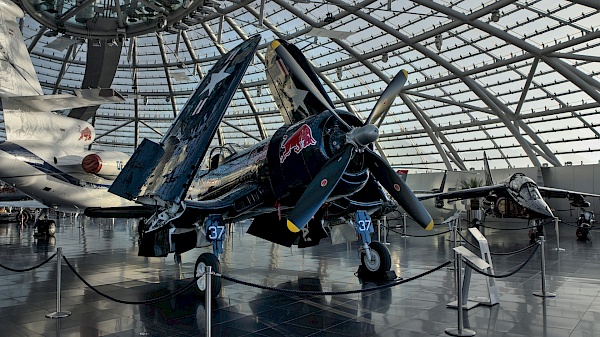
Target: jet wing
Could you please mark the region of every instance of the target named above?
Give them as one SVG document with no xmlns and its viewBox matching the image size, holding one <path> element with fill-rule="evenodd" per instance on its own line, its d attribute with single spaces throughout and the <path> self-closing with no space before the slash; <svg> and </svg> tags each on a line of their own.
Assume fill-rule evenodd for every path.
<svg viewBox="0 0 600 337">
<path fill-rule="evenodd" d="M 45 208 L 49 208 L 49 207 L 33 199 L 28 199 L 30 200 L 24 200 L 12 201 L 4 200 L 0 201 L 0 207 L 25 208 L 38 208 L 40 209 Z"/>
<path fill-rule="evenodd" d="M 574 199 L 579 198 L 583 199 L 585 197 L 593 197 L 600 198 L 600 195 L 591 193 L 566 190 L 555 188 L 538 186 L 538 188 L 543 197 L 554 198 L 567 198 L 571 200 Z"/>
<path fill-rule="evenodd" d="M 464 199 L 484 197 L 495 191 L 504 190 L 506 187 L 502 184 L 497 185 L 477 187 L 453 191 L 437 193 L 423 194 L 417 194 L 417 198 L 420 200 L 424 200 L 433 198 L 444 199 L 457 199 L 455 200 Z"/>
<path fill-rule="evenodd" d="M 52 95 L 21 96 L 8 98 L 12 100 L 16 101 L 23 110 L 38 111 L 54 111 L 99 105 L 107 103 L 117 103 L 126 101 L 121 94 L 112 89 L 83 89 L 79 90 L 75 90 L 75 95 L 64 94 Z"/>
</svg>

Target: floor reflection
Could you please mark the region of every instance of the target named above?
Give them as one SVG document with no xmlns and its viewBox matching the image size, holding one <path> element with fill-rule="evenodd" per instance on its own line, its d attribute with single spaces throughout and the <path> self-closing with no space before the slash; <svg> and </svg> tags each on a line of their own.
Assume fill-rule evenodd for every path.
<svg viewBox="0 0 600 337">
<path fill-rule="evenodd" d="M 211 302 L 213 336 L 442 336 L 445 328 L 456 327 L 456 311 L 445 306 L 454 299 L 453 271 L 444 268 L 423 278 L 394 287 L 361 293 L 322 296 L 264 290 L 225 281 L 221 296 Z M 203 336 L 206 328 L 206 309 L 203 296 L 190 289 L 170 299 L 151 304 L 121 304 L 101 296 L 86 286 L 63 264 L 62 271 L 62 309 L 72 311 L 71 317 L 58 320 L 46 319 L 44 314 L 56 311 L 56 265 L 54 261 L 27 273 L 15 273 L 0 268 L 0 330 L 2 336 L 139 336 L 142 332 L 154 336 Z M 137 233 L 135 221 L 57 218 L 57 234 L 47 240 L 33 237 L 32 227 L 11 223 L 0 223 L 0 264 L 15 268 L 27 268 L 40 263 L 52 256 L 58 247 L 82 276 L 102 293 L 124 301 L 144 301 L 160 297 L 184 286 L 191 280 L 196 257 L 205 250 L 198 249 L 182 255 L 180 263 L 172 258 L 146 258 L 137 256 Z M 538 299 L 531 294 L 540 288 L 539 255 L 517 275 L 496 281 L 501 295 L 500 304 L 493 307 L 479 307 L 465 312 L 465 326 L 476 331 L 478 336 L 600 336 L 600 303 L 599 295 L 600 273 L 596 267 L 598 250 L 592 243 L 577 244 L 574 233 L 566 228 L 560 240 L 565 252 L 550 251 L 554 239 L 552 231 L 547 231 L 549 247 L 547 258 L 548 290 L 557 293 L 556 299 Z M 355 244 L 334 246 L 327 244 L 301 250 L 277 246 L 246 234 L 244 224 L 238 224 L 228 237 L 222 259 L 223 273 L 238 279 L 280 289 L 323 291 L 341 291 L 369 289 L 383 284 L 362 281 L 354 275 L 360 262 Z M 406 278 L 420 274 L 450 260 L 450 241 L 447 236 L 427 238 L 403 238 L 392 233 L 388 238 L 392 255 L 392 265 L 398 276 Z M 520 236 L 513 231 L 486 230 L 491 252 L 513 251 L 528 245 L 527 233 Z M 530 255 L 528 251 L 514 256 L 494 256 L 494 267 L 498 273 L 510 270 Z M 474 273 L 469 295 L 486 296 L 485 279 Z M 407 232 L 417 234 L 418 228 L 412 227 Z"/>
</svg>

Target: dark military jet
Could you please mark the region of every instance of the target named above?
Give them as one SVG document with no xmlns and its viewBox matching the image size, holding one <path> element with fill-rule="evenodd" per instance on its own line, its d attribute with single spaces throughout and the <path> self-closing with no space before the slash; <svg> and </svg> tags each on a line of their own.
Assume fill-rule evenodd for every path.
<svg viewBox="0 0 600 337">
<path fill-rule="evenodd" d="M 390 254 L 385 245 L 369 240 L 373 229 L 368 215 L 387 201 L 381 186 L 422 226 L 430 230 L 434 221 L 405 183 L 383 159 L 373 151 L 373 144 L 378 138 L 377 122 L 383 118 L 406 81 L 406 72 L 400 71 L 382 93 L 365 122 L 347 111 L 335 109 L 310 64 L 298 48 L 282 40 L 274 40 L 267 49 L 266 73 L 272 93 L 284 119 L 284 125 L 269 138 L 243 150 L 227 147 L 213 149 L 209 154 L 211 164 L 208 170 L 200 170 L 212 140 L 227 108 L 257 48 L 260 37 L 256 36 L 247 40 L 222 57 L 199 85 L 159 144 L 146 139 L 142 142 L 109 190 L 123 198 L 134 200 L 150 211 L 140 225 L 141 240 L 139 254 L 145 256 L 165 256 L 169 253 L 179 254 L 209 242 L 213 243 L 213 253 L 204 253 L 197 259 L 195 271 L 199 277 L 209 265 L 217 272 L 220 267 L 217 256 L 221 252 L 225 221 L 232 222 L 252 218 L 248 233 L 281 245 L 305 247 L 314 245 L 334 231 L 332 218 L 356 216 L 355 229 L 350 229 L 355 239 L 358 232 L 361 241 L 362 266 L 369 273 L 382 275 L 391 268 Z M 128 207 L 86 209 L 87 215 L 112 217 L 127 214 Z M 213 278 L 214 296 L 220 291 L 220 278 Z M 200 279 L 197 286 L 203 291 L 204 281 Z"/>
<path fill-rule="evenodd" d="M 556 198 L 568 198 L 573 207 L 587 207 L 591 205 L 584 197 L 600 197 L 600 195 L 539 186 L 533 180 L 522 173 L 515 173 L 503 181 L 497 184 L 494 183 L 489 166 L 487 157 L 484 152 L 485 186 L 469 188 L 460 190 L 423 194 L 417 193 L 418 200 L 423 200 L 435 198 L 437 208 L 444 208 L 443 200 L 456 200 L 476 198 L 484 198 L 481 207 L 487 214 L 503 218 L 524 218 L 530 220 L 532 224 L 536 221 L 555 217 L 543 197 Z M 530 236 L 535 233 L 530 231 Z"/>
</svg>

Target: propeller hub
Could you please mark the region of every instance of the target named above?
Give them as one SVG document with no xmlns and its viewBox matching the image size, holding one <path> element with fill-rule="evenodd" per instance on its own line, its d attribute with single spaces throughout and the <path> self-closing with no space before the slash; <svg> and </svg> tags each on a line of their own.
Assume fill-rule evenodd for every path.
<svg viewBox="0 0 600 337">
<path fill-rule="evenodd" d="M 347 142 L 354 144 L 359 148 L 363 148 L 370 144 L 374 142 L 378 139 L 379 133 L 377 126 L 371 124 L 367 124 L 367 125 L 360 127 L 355 128 L 348 132 L 347 137 Z"/>
</svg>

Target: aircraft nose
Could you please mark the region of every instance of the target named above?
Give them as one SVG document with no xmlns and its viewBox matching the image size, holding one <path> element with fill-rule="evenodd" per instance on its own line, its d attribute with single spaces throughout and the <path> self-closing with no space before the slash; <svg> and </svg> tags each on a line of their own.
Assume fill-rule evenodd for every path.
<svg viewBox="0 0 600 337">
<path fill-rule="evenodd" d="M 536 200 L 532 200 L 530 203 L 532 211 L 533 210 L 541 215 L 545 217 L 553 218 L 555 216 L 554 215 L 551 210 L 547 203 L 542 199 L 538 199 Z"/>
</svg>

